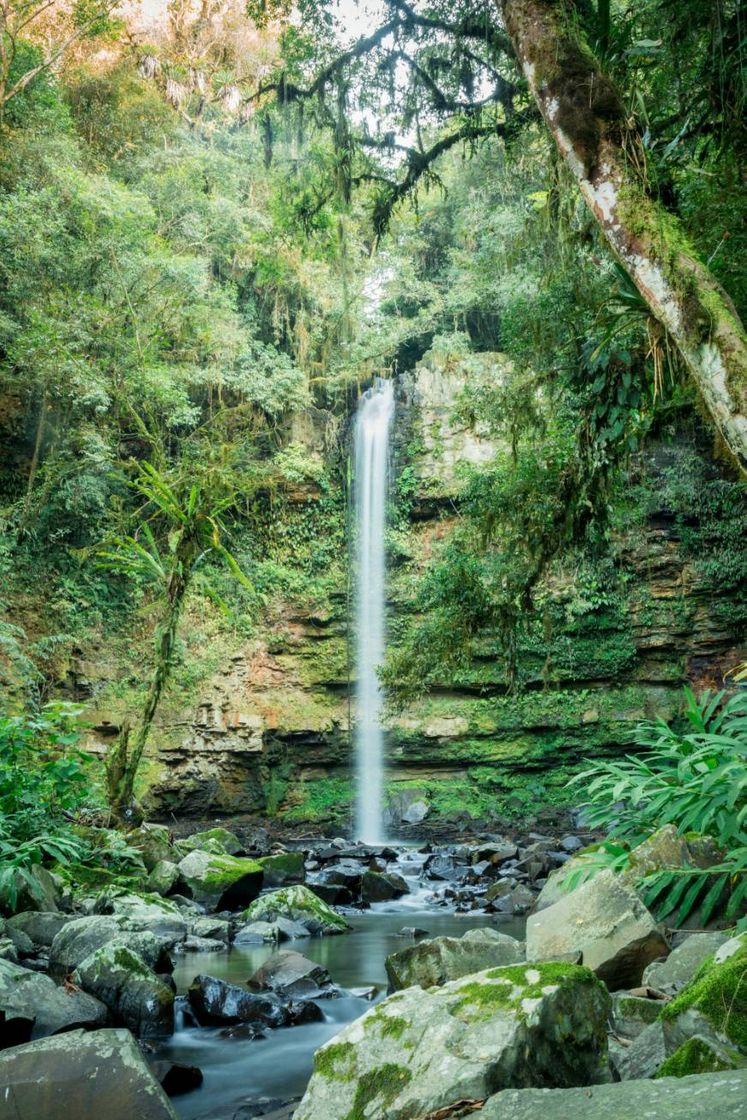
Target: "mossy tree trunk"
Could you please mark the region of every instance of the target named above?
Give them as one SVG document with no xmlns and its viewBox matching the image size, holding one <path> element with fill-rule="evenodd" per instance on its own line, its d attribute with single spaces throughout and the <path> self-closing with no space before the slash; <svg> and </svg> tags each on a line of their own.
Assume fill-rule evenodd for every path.
<svg viewBox="0 0 747 1120">
<path fill-rule="evenodd" d="M 747 337 L 730 299 L 688 245 L 675 218 L 661 209 L 646 192 L 643 148 L 635 131 L 628 126 L 620 98 L 571 24 L 560 0 L 502 0 L 504 21 L 518 61 L 548 127 L 607 240 L 655 316 L 665 326 L 692 375 L 707 408 L 730 453 L 742 471 L 747 471 Z"/>
<path fill-rule="evenodd" d="M 178 626 L 197 553 L 198 542 L 193 537 L 184 535 L 177 548 L 167 583 L 164 615 L 158 631 L 156 661 L 141 715 L 133 733 L 129 720 L 124 722 L 116 741 L 107 754 L 106 763 L 107 792 L 110 808 L 115 817 L 121 822 L 132 823 L 138 812 L 134 796 L 134 783 L 162 695 L 171 674 Z"/>
</svg>

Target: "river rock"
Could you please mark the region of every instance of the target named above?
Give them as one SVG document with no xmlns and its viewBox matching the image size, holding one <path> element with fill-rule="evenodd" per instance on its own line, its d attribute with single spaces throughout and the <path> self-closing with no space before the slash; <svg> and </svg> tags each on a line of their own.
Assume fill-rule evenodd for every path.
<svg viewBox="0 0 747 1120">
<path fill-rule="evenodd" d="M 189 1004 L 199 1023 L 204 1026 L 254 1022 L 273 1027 L 284 1026 L 288 1021 L 290 1015 L 274 995 L 252 993 L 244 988 L 207 975 L 198 975 L 192 982 L 188 991 Z"/>
<path fill-rule="evenodd" d="M 592 1088 L 506 1090 L 489 1098 L 478 1115 L 481 1120 L 535 1120 L 539 1117 L 546 1117 L 550 1120 L 632 1120 L 637 1117 L 647 1120 L 744 1120 L 744 1102 L 747 1097 L 747 1069 L 730 1073 L 716 1073 L 654 1081 L 630 1081 L 622 1083 L 597 1085 Z"/>
<path fill-rule="evenodd" d="M 337 994 L 337 990 L 325 968 L 294 951 L 285 950 L 274 953 L 254 974 L 248 983 L 252 989 L 274 991 L 282 1000 L 310 999 L 321 998 Z"/>
<path fill-rule="evenodd" d="M 93 1032 L 74 1031 L 15 1047 L 0 1054 L 0 1083 L 3 1087 L 0 1103 L 0 1120 L 140 1120 L 177 1120 L 177 1116 L 161 1086 L 148 1068 L 132 1035 L 127 1030 L 98 1030 Z"/>
<path fill-rule="evenodd" d="M 189 918 L 188 923 L 189 934 L 193 936 L 217 940 L 229 944 L 231 937 L 231 925 L 229 921 L 211 916 Z"/>
<path fill-rule="evenodd" d="M 670 995 L 676 994 L 688 984 L 704 961 L 729 940 L 728 935 L 718 932 L 705 932 L 688 936 L 664 961 L 655 961 L 647 967 L 643 974 L 643 984 Z"/>
<path fill-rule="evenodd" d="M 389 901 L 400 897 L 409 892 L 408 884 L 402 876 L 394 872 L 379 872 L 367 870 L 362 877 L 361 886 L 361 896 L 363 901 L 370 902 Z"/>
<path fill-rule="evenodd" d="M 213 854 L 221 854 L 233 856 L 241 854 L 244 849 L 242 844 L 236 835 L 223 827 L 218 826 L 211 829 L 196 833 L 178 842 L 178 847 L 184 851 L 201 850 Z"/>
<path fill-rule="evenodd" d="M 175 951 L 184 952 L 211 953 L 218 952 L 222 952 L 226 950 L 226 946 L 224 942 L 215 939 L 198 937 L 191 935 L 183 942 L 175 948 Z"/>
<path fill-rule="evenodd" d="M 278 929 L 277 924 L 273 922 L 256 921 L 249 923 L 238 930 L 235 935 L 234 940 L 234 944 L 238 945 L 247 944 L 261 944 L 278 940 Z"/>
<path fill-rule="evenodd" d="M 295 885 L 264 894 L 254 902 L 242 913 L 241 918 L 246 922 L 262 921 L 273 922 L 281 916 L 302 925 L 312 934 L 335 934 L 343 932 L 349 928 L 345 919 L 304 885 Z"/>
<path fill-rule="evenodd" d="M 27 935 L 35 946 L 50 947 L 56 935 L 68 922 L 72 920 L 72 916 L 60 912 L 26 911 L 9 918 L 6 923 L 6 931 L 17 930 Z"/>
<path fill-rule="evenodd" d="M 345 1120 L 353 1114 L 371 1120 L 414 1120 L 460 1101 L 483 1100 L 498 1089 L 530 1083 L 543 1086 L 589 1085 L 606 1078 L 606 1023 L 610 1000 L 607 991 L 589 970 L 570 965 L 546 964 L 535 966 L 517 965 L 484 971 L 433 989 L 409 988 L 394 994 L 343 1030 L 315 1054 L 313 1075 L 294 1120 Z"/>
<path fill-rule="evenodd" d="M 670 824 L 659 829 L 631 851 L 625 874 L 635 878 L 639 878 L 657 871 L 692 866 L 692 861 L 686 839 L 679 833 L 674 825 Z"/>
<path fill-rule="evenodd" d="M 127 929 L 136 932 L 149 932 L 162 939 L 165 943 L 174 944 L 185 939 L 187 932 L 187 921 L 175 903 L 154 894 L 141 895 L 127 892 L 104 891 L 98 896 L 95 907 L 96 914 L 113 914 L 125 919 Z"/>
<path fill-rule="evenodd" d="M 263 887 L 281 887 L 304 882 L 306 875 L 304 853 L 299 851 L 289 851 L 273 854 L 259 859 L 258 863 L 262 866 L 264 873 Z"/>
<path fill-rule="evenodd" d="M 153 972 L 141 955 L 123 941 L 116 939 L 109 942 L 82 961 L 73 974 L 74 983 L 93 995 L 109 1008 L 117 1023 L 121 1023 L 139 1037 L 147 1038 L 164 1037 L 173 1033 L 174 1017 L 174 993 L 171 987 Z"/>
<path fill-rule="evenodd" d="M 386 969 L 392 991 L 416 985 L 423 988 L 439 985 L 488 968 L 518 963 L 524 959 L 524 945 L 513 938 L 494 929 L 472 929 L 459 938 L 445 936 L 421 941 L 388 956 L 386 960 Z"/>
<path fill-rule="evenodd" d="M 178 863 L 180 876 L 194 899 L 211 909 L 236 909 L 249 903 L 259 895 L 263 879 L 263 870 L 259 863 L 253 860 L 195 850 L 191 852 Z"/>
<path fill-rule="evenodd" d="M 75 967 L 109 942 L 116 939 L 122 939 L 144 958 L 150 967 L 159 972 L 169 971 L 171 967 L 168 952 L 174 941 L 170 936 L 156 935 L 148 931 L 131 929 L 128 919 L 123 915 L 94 915 L 75 919 L 65 925 L 55 937 L 50 948 L 50 971 L 55 975 L 64 976 L 72 972 Z"/>
<path fill-rule="evenodd" d="M 34 1039 L 78 1028 L 91 1028 L 103 1026 L 108 1020 L 107 1008 L 97 999 L 70 986 L 58 987 L 50 977 L 0 959 L 0 1010 L 6 1023 L 19 1019 L 30 1020 L 29 1037 Z"/>
<path fill-rule="evenodd" d="M 529 917 L 527 924 L 527 960 L 532 961 L 556 959 L 572 952 L 581 951 L 583 964 L 593 970 L 612 990 L 634 987 L 639 983 L 644 968 L 655 959 L 668 954 L 668 945 L 660 929 L 631 886 L 608 870 L 604 870 L 578 889 L 550 907 Z"/>
</svg>

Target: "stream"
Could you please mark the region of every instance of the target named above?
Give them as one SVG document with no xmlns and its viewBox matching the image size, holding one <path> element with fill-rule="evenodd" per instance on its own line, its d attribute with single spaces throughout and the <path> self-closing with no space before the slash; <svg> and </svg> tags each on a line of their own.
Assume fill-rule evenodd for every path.
<svg viewBox="0 0 747 1120">
<path fill-rule="evenodd" d="M 159 1056 L 201 1068 L 205 1077 L 201 1088 L 172 1101 L 181 1120 L 212 1120 L 231 1116 L 241 1105 L 260 1098 L 285 1099 L 302 1094 L 310 1077 L 314 1050 L 371 1007 L 371 1001 L 345 993 L 339 998 L 320 1001 L 325 1021 L 271 1031 L 266 1039 L 254 1040 L 221 1037 L 224 1028 L 179 1028 Z M 492 926 L 520 939 L 524 935 L 524 919 L 501 919 L 485 914 L 459 914 L 423 909 L 423 902 L 417 898 L 376 905 L 366 912 L 347 916 L 352 928 L 347 935 L 311 938 L 281 945 L 285 949 L 292 949 L 325 966 L 335 982 L 345 989 L 377 987 L 376 1002 L 386 996 L 385 956 L 414 942 L 398 933 L 404 925 L 425 928 L 430 935 L 461 935 L 473 928 Z M 207 974 L 242 985 L 275 950 L 273 945 L 249 945 L 214 954 L 188 953 L 177 959 L 174 977 L 179 993 L 185 993 L 195 975 Z"/>
</svg>

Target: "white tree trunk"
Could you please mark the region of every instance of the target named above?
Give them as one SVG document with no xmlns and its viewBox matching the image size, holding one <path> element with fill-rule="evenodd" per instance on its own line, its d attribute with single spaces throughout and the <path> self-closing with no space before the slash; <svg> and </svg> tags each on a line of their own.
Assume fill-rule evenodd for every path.
<svg viewBox="0 0 747 1120">
<path fill-rule="evenodd" d="M 556 143 L 610 245 L 655 316 L 665 326 L 690 371 L 720 435 L 741 471 L 747 472 L 747 337 L 731 301 L 707 268 L 697 259 L 673 216 L 663 211 L 648 195 L 636 162 L 642 153 L 636 134 L 628 129 L 614 88 L 564 19 L 562 5 L 558 0 L 502 0 L 504 22 L 521 68 Z"/>
</svg>

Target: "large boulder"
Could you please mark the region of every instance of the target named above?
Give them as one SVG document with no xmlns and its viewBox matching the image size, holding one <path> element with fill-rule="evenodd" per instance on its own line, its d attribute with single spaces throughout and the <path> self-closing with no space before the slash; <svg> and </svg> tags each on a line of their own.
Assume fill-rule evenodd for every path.
<svg viewBox="0 0 747 1120">
<path fill-rule="evenodd" d="M 747 933 L 718 947 L 713 959 L 706 960 L 689 984 L 665 1006 L 662 1012 L 662 1020 L 675 1024 L 686 1035 L 710 1036 L 747 1054 Z"/>
<path fill-rule="evenodd" d="M 606 869 L 552 906 L 530 916 L 527 922 L 527 961 L 567 959 L 570 954 L 581 953 L 581 962 L 596 973 L 612 990 L 635 987 L 639 983 L 645 966 L 669 952 L 666 939 L 653 918 L 630 885 Z"/>
<path fill-rule="evenodd" d="M 148 892 L 164 896 L 168 895 L 176 886 L 179 879 L 179 870 L 177 864 L 169 860 L 160 860 L 151 871 L 146 882 Z"/>
<path fill-rule="evenodd" d="M 237 909 L 246 905 L 256 898 L 262 888 L 263 868 L 254 860 L 196 850 L 191 852 L 178 863 L 180 875 L 193 899 L 211 909 Z"/>
<path fill-rule="evenodd" d="M 524 959 L 524 946 L 515 939 L 492 929 L 472 929 L 459 938 L 443 936 L 421 941 L 392 954 L 386 958 L 386 969 L 392 991 L 416 985 L 425 988 L 439 985 L 488 968 L 518 963 Z"/>
<path fill-rule="evenodd" d="M 682 990 L 692 979 L 705 960 L 712 955 L 729 939 L 727 934 L 716 932 L 706 932 L 688 936 L 664 961 L 655 961 L 647 967 L 643 974 L 643 984 L 669 995 L 673 995 Z"/>
<path fill-rule="evenodd" d="M 39 1038 L 78 1028 L 93 1028 L 103 1026 L 108 1020 L 107 1008 L 99 1000 L 71 986 L 58 987 L 50 977 L 4 960 L 0 960 L 0 1010 L 5 1024 L 18 1020 L 26 1020 L 29 1024 L 27 1038 Z"/>
<path fill-rule="evenodd" d="M 177 1120 L 176 1114 L 163 1090 L 147 1066 L 131 1034 L 125 1030 L 100 1030 L 90 1033 L 75 1031 L 15 1047 L 0 1054 L 0 1120 L 135 1120 Z"/>
<path fill-rule="evenodd" d="M 188 1001 L 199 1023 L 204 1026 L 233 1024 L 245 1022 L 256 1022 L 266 1026 L 278 1027 L 286 1024 L 290 1015 L 274 995 L 253 993 L 244 988 L 207 975 L 200 975 L 195 977 L 188 991 Z"/>
<path fill-rule="evenodd" d="M 376 902 L 389 901 L 400 897 L 409 892 L 409 887 L 405 879 L 399 874 L 395 872 L 379 872 L 369 869 L 363 875 L 361 885 L 361 896 L 364 902 Z"/>
<path fill-rule="evenodd" d="M 154 934 L 170 944 L 176 944 L 187 936 L 188 923 L 175 903 L 156 894 L 147 894 L 143 895 L 127 892 L 104 891 L 97 900 L 94 911 L 99 914 L 113 914 L 123 917 L 126 921 L 126 928 L 135 932 L 146 931 Z"/>
<path fill-rule="evenodd" d="M 293 1120 L 345 1120 L 352 1116 L 375 1120 L 414 1120 L 460 1101 L 483 1100 L 498 1089 L 531 1084 L 542 1086 L 590 1085 L 606 1078 L 606 1023 L 610 1000 L 607 991 L 588 969 L 555 963 L 534 966 L 518 965 L 484 971 L 433 989 L 409 988 L 394 994 L 343 1030 L 315 1054 L 313 1076 Z"/>
<path fill-rule="evenodd" d="M 122 940 L 147 960 L 148 965 L 158 971 L 170 971 L 169 950 L 174 944 L 174 937 L 155 934 L 141 928 L 132 929 L 129 919 L 124 915 L 93 915 L 74 919 L 65 925 L 55 937 L 50 948 L 50 971 L 56 976 L 65 976 L 72 972 L 80 963 L 112 940 Z"/>
<path fill-rule="evenodd" d="M 126 943 L 116 939 L 108 942 L 80 963 L 73 975 L 73 982 L 98 999 L 109 1009 L 116 1022 L 124 1025 L 139 1037 L 152 1038 L 168 1036 L 174 1031 L 174 993 L 172 987 L 152 971 L 145 959 Z"/>
<path fill-rule="evenodd" d="M 334 934 L 343 932 L 350 927 L 344 918 L 304 885 L 296 885 L 277 890 L 261 896 L 242 913 L 241 918 L 248 923 L 258 921 L 273 922 L 282 917 L 301 924 L 312 934 Z"/>
<path fill-rule="evenodd" d="M 24 911 L 8 919 L 6 925 L 6 931 L 20 931 L 27 935 L 35 946 L 50 947 L 57 933 L 72 919 L 71 915 L 55 911 L 46 912 L 42 911 Z"/>
<path fill-rule="evenodd" d="M 254 974 L 249 981 L 250 988 L 273 991 L 283 1000 L 314 999 L 337 994 L 337 990 L 333 984 L 330 975 L 323 966 L 306 958 L 299 953 L 288 950 L 275 952 Z"/>
<path fill-rule="evenodd" d="M 503 1091 L 489 1098 L 478 1114 L 481 1120 L 535 1120 L 539 1117 L 547 1117 L 551 1120 L 631 1120 L 636 1117 L 652 1120 L 744 1120 L 744 1101 L 747 1097 L 747 1070 L 723 1074 L 715 1073 L 658 1081 L 634 1081 L 583 1088 L 544 1090 L 535 1088 Z"/>
<path fill-rule="evenodd" d="M 174 862 L 175 852 L 171 843 L 169 831 L 165 826 L 145 823 L 138 828 L 126 834 L 126 838 L 128 845 L 138 850 L 147 871 L 152 871 L 158 863 L 165 860 Z"/>
<path fill-rule="evenodd" d="M 281 887 L 304 882 L 306 874 L 305 869 L 305 860 L 303 852 L 297 851 L 287 851 L 259 858 L 257 862 L 262 866 L 264 873 L 264 887 Z"/>
</svg>

